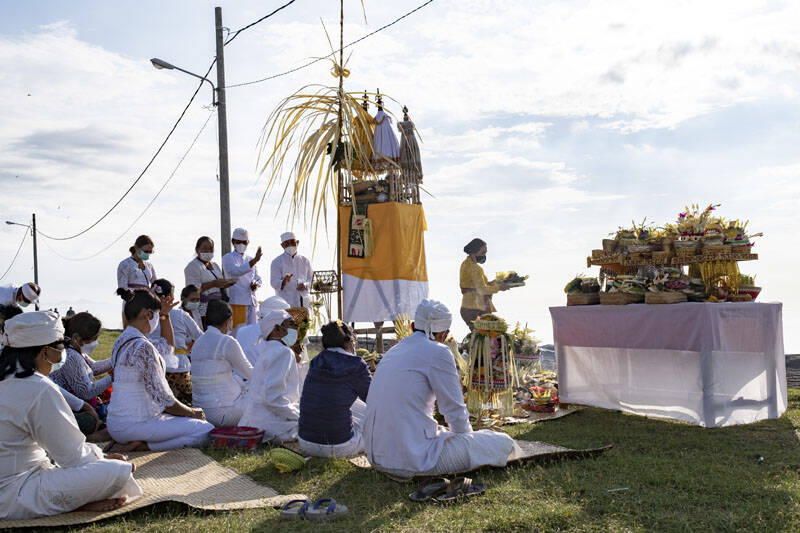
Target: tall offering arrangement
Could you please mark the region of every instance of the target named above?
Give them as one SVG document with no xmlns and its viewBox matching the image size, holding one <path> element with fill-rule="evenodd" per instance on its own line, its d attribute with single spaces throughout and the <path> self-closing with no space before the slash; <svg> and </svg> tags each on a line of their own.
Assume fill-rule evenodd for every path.
<svg viewBox="0 0 800 533">
<path fill-rule="evenodd" d="M 468 369 L 465 375 L 465 385 L 467 389 L 467 408 L 472 415 L 477 415 L 487 408 L 504 417 L 513 416 L 514 406 L 514 387 L 518 386 L 518 376 L 514 358 L 514 337 L 508 331 L 508 325 L 504 320 L 492 314 L 484 314 L 474 321 L 474 330 L 467 338 L 469 358 Z"/>
</svg>

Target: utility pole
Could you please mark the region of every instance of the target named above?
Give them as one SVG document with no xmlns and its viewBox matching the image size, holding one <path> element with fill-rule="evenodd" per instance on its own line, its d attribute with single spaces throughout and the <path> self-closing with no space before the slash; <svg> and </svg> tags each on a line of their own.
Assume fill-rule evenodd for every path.
<svg viewBox="0 0 800 533">
<path fill-rule="evenodd" d="M 37 286 L 39 285 L 38 270 L 38 260 L 37 239 L 36 218 L 35 213 L 32 216 L 32 227 L 33 249 L 34 280 Z M 39 304 L 38 301 L 35 305 L 35 308 L 38 312 L 39 308 Z"/>
<path fill-rule="evenodd" d="M 218 129 L 219 149 L 219 168 L 221 235 L 221 241 L 222 255 L 228 254 L 231 250 L 231 228 L 230 205 L 227 127 L 224 61 L 224 44 L 221 7 L 215 7 L 216 47 Z"/>
</svg>

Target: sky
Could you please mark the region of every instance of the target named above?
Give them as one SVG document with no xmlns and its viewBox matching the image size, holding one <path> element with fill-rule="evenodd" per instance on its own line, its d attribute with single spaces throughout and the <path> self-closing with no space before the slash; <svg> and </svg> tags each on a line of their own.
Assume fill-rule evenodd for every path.
<svg viewBox="0 0 800 533">
<path fill-rule="evenodd" d="M 672 221 L 687 204 L 720 203 L 720 216 L 749 220 L 749 230 L 764 233 L 755 246 L 759 261 L 740 264 L 763 288 L 759 301 L 782 301 L 786 352 L 800 353 L 800 292 L 795 271 L 800 263 L 796 234 L 800 228 L 800 35 L 795 31 L 800 9 L 798 2 L 649 2 L 439 0 L 351 49 L 347 90 L 380 90 L 395 99 L 388 108 L 397 115 L 405 103 L 420 133 L 428 231 L 425 238 L 431 297 L 444 301 L 456 314 L 460 303 L 458 272 L 464 244 L 477 235 L 489 243 L 486 273 L 511 270 L 530 275 L 528 285 L 496 296 L 500 316 L 532 327 L 544 343 L 553 340 L 548 307 L 565 305 L 564 285 L 576 274 L 597 274 L 586 266 L 586 256 L 618 227 L 645 219 L 660 224 Z M 153 69 L 148 59 L 158 57 L 196 73 L 204 73 L 214 57 L 214 5 L 222 5 L 224 25 L 236 31 L 284 2 L 216 1 L 133 2 L 0 0 L 0 87 L 0 219 L 26 223 L 35 212 L 40 231 L 55 238 L 80 232 L 103 214 L 131 184 L 162 141 L 198 83 L 180 72 Z M 92 311 L 109 327 L 120 327 L 120 300 L 114 295 L 116 267 L 138 234 L 150 234 L 157 246 L 152 261 L 159 275 L 182 285 L 182 271 L 200 234 L 219 238 L 216 115 L 211 116 L 211 90 L 204 86 L 168 144 L 128 197 L 105 220 L 79 238 L 65 241 L 39 240 L 39 265 L 43 307 Z M 259 266 L 263 275 L 279 251 L 279 233 L 291 228 L 301 235 L 301 252 L 311 255 L 312 231 L 301 221 L 290 221 L 277 193 L 261 202 L 267 182 L 258 169 L 258 140 L 268 115 L 284 97 L 309 84 L 335 85 L 328 63 L 322 62 L 271 81 L 227 89 L 232 224 L 250 229 L 252 246 L 262 244 L 266 258 Z M 331 51 L 323 27 L 338 38 L 338 3 L 300 0 L 280 13 L 241 34 L 224 50 L 228 86 L 280 73 Z M 357 39 L 419 5 L 422 1 L 365 1 L 366 21 L 359 0 L 345 0 L 345 43 Z M 3 224 L 0 228 L 0 275 L 11 261 L 25 229 Z M 333 268 L 335 235 L 321 233 L 311 261 L 317 270 Z M 30 239 L 2 283 L 33 280 Z M 168 179 L 161 195 L 126 232 Z M 467 328 L 456 318 L 453 330 L 461 336 Z M 272 294 L 263 287 L 260 300 Z"/>
</svg>

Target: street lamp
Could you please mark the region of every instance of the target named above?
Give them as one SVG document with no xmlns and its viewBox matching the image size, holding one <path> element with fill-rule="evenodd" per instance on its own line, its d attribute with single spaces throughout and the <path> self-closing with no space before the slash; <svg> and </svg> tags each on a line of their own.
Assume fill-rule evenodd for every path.
<svg viewBox="0 0 800 533">
<path fill-rule="evenodd" d="M 34 281 L 38 287 L 39 282 L 38 275 L 38 259 L 37 240 L 36 221 L 35 214 L 32 214 L 32 223 L 31 225 L 9 221 L 4 221 L 8 225 L 16 225 L 24 227 L 31 231 L 33 239 L 33 253 L 34 275 Z M 38 301 L 35 305 L 35 309 L 39 311 L 39 304 Z"/>
<path fill-rule="evenodd" d="M 221 246 L 223 255 L 231 252 L 231 237 L 229 175 L 227 135 L 227 122 L 224 65 L 224 45 L 221 7 L 215 7 L 216 52 L 217 82 L 217 87 L 207 78 L 178 67 L 158 58 L 151 59 L 152 65 L 157 69 L 177 70 L 209 83 L 216 98 L 212 97 L 212 102 L 217 107 L 218 125 L 220 205 L 221 229 Z"/>
</svg>

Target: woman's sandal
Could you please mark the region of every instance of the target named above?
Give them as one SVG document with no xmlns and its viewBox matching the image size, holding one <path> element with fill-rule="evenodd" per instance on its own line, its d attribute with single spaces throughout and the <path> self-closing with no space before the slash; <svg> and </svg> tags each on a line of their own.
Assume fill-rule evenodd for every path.
<svg viewBox="0 0 800 533">
<path fill-rule="evenodd" d="M 415 502 L 427 502 L 432 498 L 444 494 L 448 489 L 451 482 L 445 478 L 437 478 L 424 485 L 422 485 L 413 493 L 409 494 L 409 499 Z"/>
<path fill-rule="evenodd" d="M 432 500 L 437 503 L 452 503 L 458 500 L 484 494 L 486 489 L 484 485 L 479 483 L 473 483 L 473 479 L 466 477 L 457 477 L 452 480 L 448 488 L 443 494 L 433 497 Z"/>
<path fill-rule="evenodd" d="M 287 520 L 297 520 L 305 518 L 305 515 L 311 503 L 309 500 L 298 499 L 290 501 L 284 505 L 281 511 L 281 518 Z"/>
<path fill-rule="evenodd" d="M 323 498 L 317 500 L 305 513 L 305 517 L 310 520 L 320 520 L 333 519 L 341 516 L 347 513 L 348 511 L 347 507 L 341 504 L 338 504 L 333 498 Z M 327 503 L 325 508 L 320 507 Z"/>
</svg>

